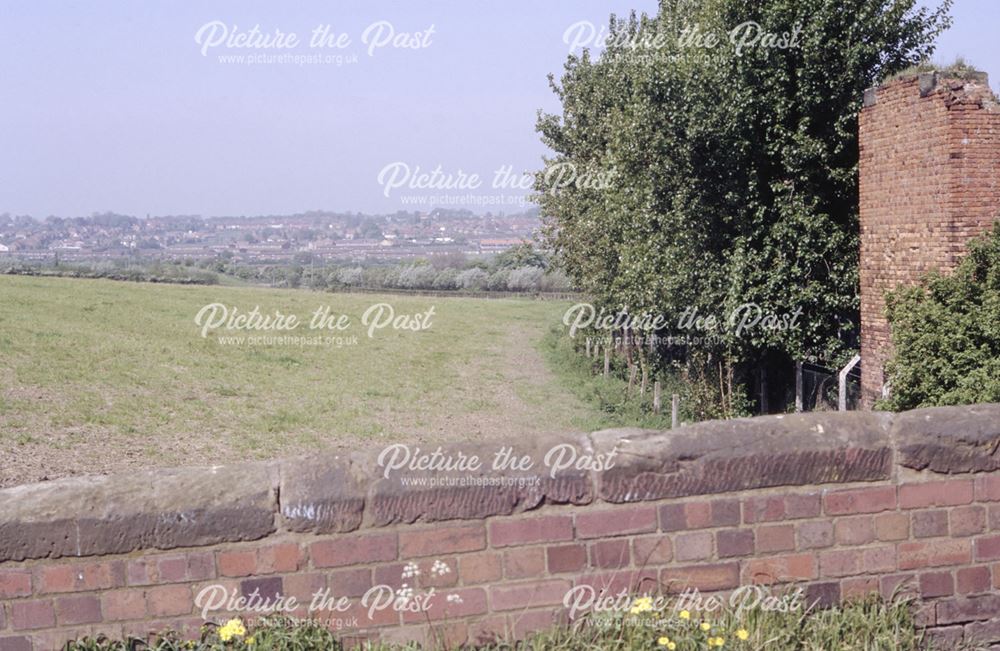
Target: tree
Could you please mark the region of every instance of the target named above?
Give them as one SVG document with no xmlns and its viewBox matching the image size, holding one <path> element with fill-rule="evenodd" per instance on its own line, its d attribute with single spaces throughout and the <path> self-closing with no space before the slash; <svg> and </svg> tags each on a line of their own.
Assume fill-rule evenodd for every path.
<svg viewBox="0 0 1000 651">
<path fill-rule="evenodd" d="M 887 314 L 890 322 L 894 352 L 887 367 L 891 396 L 878 406 L 896 411 L 928 406 L 1000 402 L 1000 222 L 990 234 L 970 243 L 969 252 L 952 275 L 930 274 L 919 287 L 899 287 L 887 295 Z"/>
<path fill-rule="evenodd" d="M 938 9 L 918 8 L 916 0 L 661 0 L 658 15 L 611 19 L 609 44 L 601 56 L 569 56 L 561 81 L 549 80 L 562 105 L 562 115 L 539 114 L 537 129 L 553 153 L 536 177 L 535 189 L 545 225 L 545 238 L 574 282 L 609 310 L 665 315 L 668 323 L 658 334 L 677 337 L 691 334 L 678 320 L 685 311 L 717 317 L 716 338 L 690 345 L 686 352 L 708 364 L 723 363 L 740 378 L 769 363 L 811 358 L 836 366 L 856 348 L 858 325 L 858 277 L 857 116 L 864 90 L 878 80 L 929 57 L 935 36 L 948 25 L 948 0 Z M 777 315 L 800 314 L 795 328 L 757 328 L 738 332 L 728 325 L 730 315 L 747 303 Z M 749 21 L 785 40 L 786 47 L 735 47 L 728 35 Z M 698 47 L 693 34 L 716 34 L 717 45 Z"/>
</svg>

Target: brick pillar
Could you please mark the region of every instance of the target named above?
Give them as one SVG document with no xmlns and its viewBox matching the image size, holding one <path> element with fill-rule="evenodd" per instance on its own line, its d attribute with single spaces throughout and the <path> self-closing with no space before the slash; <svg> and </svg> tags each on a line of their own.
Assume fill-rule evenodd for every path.
<svg viewBox="0 0 1000 651">
<path fill-rule="evenodd" d="M 934 72 L 897 80 L 866 92 L 859 120 L 860 269 L 861 315 L 862 402 L 869 408 L 882 394 L 884 365 L 891 353 L 890 333 L 884 311 L 884 293 L 900 284 L 914 284 L 932 269 L 952 270 L 966 251 L 966 241 L 988 230 L 1000 216 L 1000 106 L 989 88 L 985 73 L 976 73 L 963 80 L 942 77 Z"/>
</svg>

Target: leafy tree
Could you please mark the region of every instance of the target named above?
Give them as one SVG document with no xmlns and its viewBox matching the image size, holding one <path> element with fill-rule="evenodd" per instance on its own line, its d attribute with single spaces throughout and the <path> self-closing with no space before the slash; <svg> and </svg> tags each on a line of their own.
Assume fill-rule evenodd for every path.
<svg viewBox="0 0 1000 651">
<path fill-rule="evenodd" d="M 952 275 L 930 274 L 920 287 L 901 287 L 887 295 L 887 313 L 891 327 L 894 354 L 887 367 L 891 390 L 889 398 L 879 405 L 885 409 L 903 410 L 927 406 L 1000 402 L 1000 222 L 990 234 L 971 243 L 968 254 Z"/>
<path fill-rule="evenodd" d="M 716 317 L 720 325 L 713 342 L 694 345 L 687 351 L 707 365 L 721 362 L 742 378 L 769 360 L 815 359 L 836 366 L 856 348 L 858 327 L 858 275 L 857 116 L 864 90 L 878 80 L 929 57 L 935 36 L 949 24 L 947 0 L 936 10 L 908 0 L 661 0 L 658 15 L 611 19 L 609 44 L 601 55 L 570 55 L 560 81 L 549 80 L 562 105 L 562 115 L 539 114 L 537 128 L 552 153 L 534 184 L 548 242 L 577 286 L 594 295 L 602 308 L 667 316 L 661 335 L 691 335 L 677 321 L 686 310 Z M 801 313 L 795 328 L 759 328 L 739 333 L 725 325 L 736 308 L 749 302 L 775 315 Z M 786 47 L 735 47 L 728 35 L 747 20 L 786 39 Z M 694 30 L 718 38 L 715 47 L 700 47 L 690 39 Z M 556 171 L 568 168 L 574 172 L 575 183 Z"/>
</svg>

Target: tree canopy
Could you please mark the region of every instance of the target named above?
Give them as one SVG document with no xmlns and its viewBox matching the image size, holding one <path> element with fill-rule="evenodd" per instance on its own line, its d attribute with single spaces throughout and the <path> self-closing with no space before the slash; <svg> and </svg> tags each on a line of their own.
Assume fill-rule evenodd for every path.
<svg viewBox="0 0 1000 651">
<path fill-rule="evenodd" d="M 661 0 L 657 15 L 610 19 L 608 45 L 600 55 L 585 51 L 570 56 L 560 79 L 549 80 L 562 105 L 561 115 L 539 113 L 537 129 L 551 152 L 535 182 L 547 241 L 574 282 L 608 309 L 666 314 L 666 335 L 684 335 L 677 318 L 687 310 L 715 315 L 721 324 L 739 307 L 750 303 L 771 314 L 800 314 L 795 328 L 719 329 L 718 336 L 700 352 L 751 365 L 769 352 L 836 365 L 858 347 L 858 268 L 857 118 L 864 90 L 881 79 L 930 57 L 936 35 L 948 26 L 950 0 L 933 10 L 908 0 Z M 572 165 L 577 179 L 600 178 L 604 183 L 568 183 L 554 169 Z M 694 36 L 716 35 L 713 48 Z"/>
</svg>

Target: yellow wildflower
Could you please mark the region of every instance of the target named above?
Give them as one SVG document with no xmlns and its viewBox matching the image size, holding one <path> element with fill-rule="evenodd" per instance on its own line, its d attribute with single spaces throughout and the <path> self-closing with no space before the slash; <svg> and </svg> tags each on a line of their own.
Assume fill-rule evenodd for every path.
<svg viewBox="0 0 1000 651">
<path fill-rule="evenodd" d="M 235 618 L 230 620 L 223 626 L 218 631 L 219 636 L 222 641 L 227 642 L 235 636 L 242 636 L 246 634 L 246 630 L 242 622 L 237 618 Z"/>
<path fill-rule="evenodd" d="M 690 619 L 690 612 L 686 610 L 682 610 L 679 614 L 679 618 L 686 620 Z"/>
<path fill-rule="evenodd" d="M 659 646 L 667 646 L 671 643 L 670 642 L 669 638 L 665 636 L 660 636 L 662 637 L 659 637 L 657 642 Z"/>
<path fill-rule="evenodd" d="M 676 647 L 676 643 L 674 641 L 670 641 L 667 645 L 667 647 L 668 651 L 675 651 Z"/>
<path fill-rule="evenodd" d="M 649 597 L 642 597 L 635 600 L 630 611 L 631 614 L 636 614 L 652 610 L 652 599 Z"/>
<path fill-rule="evenodd" d="M 749 638 L 749 632 L 744 629 L 740 629 L 736 631 L 736 636 L 739 640 L 744 641 Z"/>
<path fill-rule="evenodd" d="M 707 622 L 702 622 L 700 625 L 701 630 L 704 631 L 709 631 L 711 627 L 711 625 Z"/>
<path fill-rule="evenodd" d="M 253 645 L 255 642 L 255 636 L 251 636 L 246 639 L 246 644 L 249 645 Z"/>
</svg>

